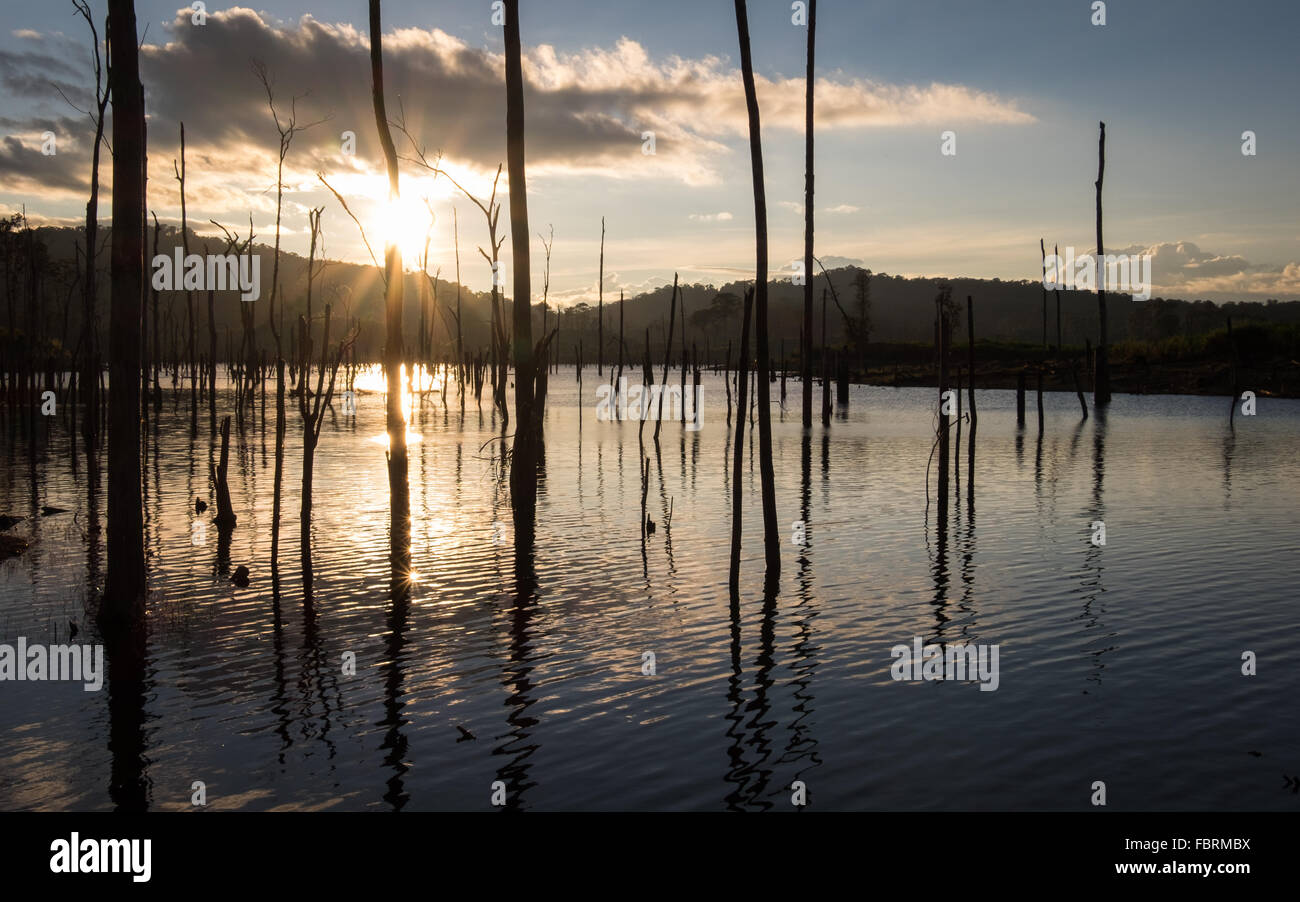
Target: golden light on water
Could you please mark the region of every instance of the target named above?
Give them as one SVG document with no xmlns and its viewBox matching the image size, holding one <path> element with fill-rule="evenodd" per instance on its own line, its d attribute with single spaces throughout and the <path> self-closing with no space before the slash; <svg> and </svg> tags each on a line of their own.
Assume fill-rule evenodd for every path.
<svg viewBox="0 0 1300 902">
<path fill-rule="evenodd" d="M 403 366 L 399 387 L 401 408 L 405 422 L 409 423 L 413 417 L 422 393 L 427 393 L 432 400 L 440 400 L 440 394 L 446 389 L 446 380 L 443 373 L 430 370 L 421 364 L 417 364 L 411 374 L 410 391 L 407 382 L 407 367 Z M 357 392 L 385 395 L 387 391 L 387 384 L 382 367 L 377 365 L 358 370 L 354 380 L 354 387 Z M 420 434 L 406 429 L 407 445 L 420 442 L 423 438 Z M 386 431 L 370 438 L 372 442 L 387 446 L 389 441 Z"/>
</svg>

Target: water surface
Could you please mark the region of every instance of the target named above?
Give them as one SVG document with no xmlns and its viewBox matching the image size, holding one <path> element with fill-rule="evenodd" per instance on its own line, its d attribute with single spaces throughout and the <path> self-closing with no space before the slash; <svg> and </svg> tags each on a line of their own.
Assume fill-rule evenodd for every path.
<svg viewBox="0 0 1300 902">
<path fill-rule="evenodd" d="M 206 410 L 191 435 L 186 393 L 151 423 L 145 515 L 151 591 L 144 686 L 139 693 L 86 692 L 76 683 L 0 683 L 0 808 L 190 810 L 192 781 L 204 781 L 211 809 L 488 809 L 494 780 L 523 809 L 790 809 L 791 782 L 805 781 L 811 809 L 1087 809 L 1095 780 L 1103 780 L 1111 809 L 1296 809 L 1282 774 L 1300 773 L 1299 671 L 1294 665 L 1300 402 L 1267 399 L 1229 430 L 1226 398 L 1117 396 L 1107 415 L 1082 421 L 1074 395 L 1047 395 L 1045 431 L 1016 429 L 1013 392 L 981 392 L 973 469 L 964 425 L 946 510 L 940 510 L 932 390 L 855 386 L 847 412 L 803 435 L 796 381 L 782 410 L 773 384 L 776 489 L 784 552 L 780 594 L 765 599 L 757 465 L 744 463 L 745 547 L 742 600 L 733 609 L 726 588 L 732 480 L 725 386 L 706 374 L 701 430 L 664 422 L 657 452 L 646 423 L 650 515 L 658 526 L 641 553 L 638 424 L 597 420 L 595 372 L 586 372 L 581 406 L 572 367 L 552 376 L 533 568 L 516 561 L 498 424 L 488 408 L 427 395 L 410 420 L 413 582 L 409 603 L 392 601 L 383 394 L 361 391 L 355 418 L 327 413 L 315 470 L 313 603 L 304 604 L 298 557 L 301 425 L 290 407 L 279 601 L 273 597 L 269 564 L 274 424 L 232 430 L 230 484 L 238 519 L 228 564 L 251 569 L 251 586 L 236 588 L 218 565 L 216 528 L 195 525 L 194 498 L 212 499 Z M 0 470 L 0 512 L 29 518 L 13 529 L 33 546 L 0 568 L 0 641 L 63 642 L 74 618 L 82 641 L 98 641 L 84 607 L 89 580 L 102 585 L 103 533 L 90 543 L 84 457 L 72 474 L 66 422 L 41 418 L 36 442 L 10 429 Z M 999 645 L 1000 688 L 982 692 L 976 682 L 894 682 L 889 648 L 912 640 Z M 1258 655 L 1258 676 L 1241 675 L 1243 651 Z M 1095 520 L 1106 523 L 1106 546 L 1089 541 Z M 71 509 L 67 515 L 33 516 L 45 504 Z M 793 543 L 794 520 L 806 523 L 806 545 Z M 642 674 L 644 652 L 655 653 L 656 675 Z M 356 676 L 342 672 L 347 652 L 356 655 Z"/>
</svg>

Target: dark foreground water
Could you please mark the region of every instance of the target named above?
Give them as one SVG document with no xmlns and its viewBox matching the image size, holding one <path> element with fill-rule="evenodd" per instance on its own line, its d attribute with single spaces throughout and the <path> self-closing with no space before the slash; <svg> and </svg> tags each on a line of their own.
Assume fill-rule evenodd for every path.
<svg viewBox="0 0 1300 902">
<path fill-rule="evenodd" d="M 803 780 L 811 809 L 1089 809 L 1095 781 L 1105 781 L 1109 809 L 1287 809 L 1300 807 L 1285 778 L 1300 773 L 1295 567 L 1300 546 L 1300 402 L 1264 399 L 1229 432 L 1226 398 L 1117 396 L 1107 417 L 1081 421 L 1073 395 L 1048 395 L 1046 432 L 1016 432 L 1012 392 L 981 392 L 972 495 L 964 428 L 959 481 L 940 520 L 932 451 L 934 390 L 855 387 L 847 415 L 804 438 L 798 420 L 798 382 L 772 425 L 784 562 L 779 596 L 764 601 L 758 469 L 745 462 L 745 577 L 737 618 L 726 593 L 731 478 L 724 384 L 707 376 L 702 430 L 666 422 L 652 460 L 648 508 L 658 527 L 641 555 L 637 424 L 597 421 L 594 373 L 588 373 L 581 412 L 571 367 L 552 377 L 545 478 L 539 499 L 534 592 L 519 598 L 509 501 L 491 414 L 429 396 L 410 424 L 414 586 L 407 606 L 390 597 L 383 395 L 359 393 L 357 417 L 326 417 L 316 469 L 314 604 L 304 605 L 298 561 L 300 424 L 290 408 L 279 602 L 272 597 L 269 561 L 274 425 L 232 433 L 231 488 L 238 518 L 229 563 L 252 570 L 248 589 L 218 572 L 216 528 L 195 523 L 194 498 L 212 499 L 206 412 L 196 438 L 169 393 L 148 449 L 147 543 L 151 589 L 144 691 L 123 702 L 73 683 L 0 682 L 0 809 L 105 809 L 141 801 L 158 810 L 190 810 L 193 781 L 204 781 L 210 809 L 489 809 L 496 780 L 512 805 L 530 809 L 791 809 L 791 783 Z M 99 641 L 84 608 L 89 578 L 102 584 L 103 546 L 88 551 L 85 465 L 70 473 L 65 424 L 49 418 L 36 445 L 7 434 L 0 471 L 0 513 L 28 517 L 9 532 L 31 540 L 31 550 L 0 567 L 0 642 L 66 642 L 69 619 L 80 624 L 79 642 Z M 982 692 L 977 682 L 899 682 L 891 678 L 891 646 L 922 641 L 999 645 L 999 688 Z M 1244 651 L 1257 655 L 1258 675 L 1241 675 Z M 1095 520 L 1105 521 L 1106 546 L 1091 544 Z M 794 545 L 794 520 L 806 521 L 806 545 Z M 643 674 L 644 653 L 653 651 L 656 674 Z M 47 504 L 72 513 L 34 517 Z"/>
</svg>

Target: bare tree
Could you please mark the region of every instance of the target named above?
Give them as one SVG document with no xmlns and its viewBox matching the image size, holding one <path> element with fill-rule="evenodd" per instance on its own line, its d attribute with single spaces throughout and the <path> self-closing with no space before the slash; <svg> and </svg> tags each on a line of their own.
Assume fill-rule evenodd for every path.
<svg viewBox="0 0 1300 902">
<path fill-rule="evenodd" d="M 285 382 L 285 362 L 281 332 L 283 309 L 277 319 L 276 304 L 278 298 L 282 208 L 284 185 L 283 172 L 285 160 L 296 134 L 310 128 L 323 120 L 300 125 L 297 118 L 296 104 L 298 97 L 291 97 L 289 114 L 283 119 L 276 108 L 271 79 L 264 62 L 253 60 L 252 67 L 255 75 L 265 90 L 269 110 L 279 137 L 276 182 L 276 219 L 270 296 L 267 307 L 268 321 L 276 346 L 276 424 L 274 462 L 271 564 L 273 584 L 278 591 L 278 559 L 286 421 Z"/>
<path fill-rule="evenodd" d="M 73 0 L 75 11 L 85 19 L 92 35 L 92 57 L 95 76 L 95 92 L 93 109 L 83 111 L 68 100 L 70 105 L 89 116 L 96 130 L 92 150 L 90 195 L 86 207 L 86 252 L 83 285 L 83 318 L 81 352 L 84 356 L 81 372 L 82 390 L 86 404 L 86 415 L 83 421 L 83 435 L 88 457 L 88 480 L 93 489 L 98 471 L 93 459 L 99 406 L 97 393 L 99 368 L 96 323 L 96 283 L 95 262 L 97 254 L 97 222 L 100 158 L 104 135 L 105 112 L 109 99 L 108 86 L 105 82 L 104 61 L 101 56 L 99 36 L 87 1 Z"/>
<path fill-rule="evenodd" d="M 314 455 L 319 441 L 324 412 L 331 404 L 337 375 L 344 353 L 351 347 L 357 334 L 353 331 L 342 340 L 331 358 L 329 354 L 329 338 L 331 319 L 331 305 L 326 304 L 324 309 L 321 342 L 321 353 L 315 391 L 309 391 L 313 345 L 310 319 L 312 288 L 316 270 L 315 261 L 320 229 L 320 218 L 324 208 L 309 210 L 310 242 L 307 278 L 307 314 L 299 318 L 297 348 L 299 357 L 296 368 L 300 382 L 294 392 L 298 400 L 299 412 L 303 422 L 303 448 L 300 519 L 300 555 L 305 592 L 310 594 L 312 583 L 310 533 L 313 498 Z M 324 381 L 328 372 L 328 385 Z"/>
<path fill-rule="evenodd" d="M 1042 349 L 1045 353 L 1048 347 L 1047 334 L 1047 287 L 1045 275 L 1046 271 L 1045 241 L 1040 236 L 1040 246 L 1041 270 L 1044 274 L 1041 287 L 1042 323 Z"/>
<path fill-rule="evenodd" d="M 814 78 L 816 11 L 816 0 L 810 0 L 809 7 L 807 47 L 805 138 L 805 235 L 804 258 L 804 303 L 801 335 L 802 425 L 806 430 L 812 426 L 812 384 L 811 361 L 813 313 L 814 167 Z"/>
<path fill-rule="evenodd" d="M 604 347 L 603 340 L 603 266 L 605 231 L 605 217 L 602 216 L 601 225 L 601 235 L 599 265 L 598 288 L 598 344 L 597 361 L 598 367 L 597 376 L 603 376 Z"/>
<path fill-rule="evenodd" d="M 667 392 L 668 375 L 671 356 L 671 349 L 676 313 L 676 307 L 678 292 L 678 274 L 675 272 L 670 304 L 670 317 L 665 346 L 664 373 L 662 381 L 662 390 L 659 397 L 659 404 L 656 419 L 656 425 L 653 438 L 657 446 L 663 419 L 664 396 Z"/>
<path fill-rule="evenodd" d="M 386 410 L 389 447 L 388 464 L 390 491 L 390 543 L 395 577 L 409 569 L 409 496 L 406 427 L 401 398 L 403 287 L 401 252 L 397 244 L 389 242 L 385 248 L 386 287 L 385 291 L 386 337 L 383 361 L 386 385 Z M 372 77 L 372 99 L 378 134 L 385 158 L 389 184 L 389 202 L 396 202 L 400 196 L 398 161 L 385 110 L 380 11 L 380 0 L 369 0 L 370 54 Z"/>
<path fill-rule="evenodd" d="M 187 314 L 187 329 L 188 333 L 185 353 L 189 370 L 191 387 L 191 434 L 197 433 L 197 368 L 194 363 L 196 351 L 196 320 L 193 290 L 186 288 Z M 189 254 L 186 196 L 185 133 L 183 120 L 180 124 L 180 161 L 173 160 L 174 175 L 179 184 L 181 207 L 181 233 L 184 255 L 188 260 Z"/>
<path fill-rule="evenodd" d="M 501 204 L 496 198 L 502 168 L 499 164 L 490 195 L 486 202 L 471 193 L 441 167 L 440 156 L 430 163 L 425 148 L 418 144 L 407 128 L 403 117 L 394 123 L 399 132 L 406 136 L 413 150 L 413 155 L 400 158 L 423 168 L 437 176 L 444 175 L 459 192 L 477 206 L 484 215 L 488 229 L 490 253 L 480 246 L 478 251 L 490 265 L 492 273 L 491 328 L 493 367 L 492 378 L 494 403 L 503 419 L 503 425 L 510 421 L 506 398 L 506 363 L 509 344 L 504 325 L 504 317 L 499 287 L 501 279 L 499 253 L 506 236 L 497 236 Z"/>
<path fill-rule="evenodd" d="M 554 235 L 553 224 L 550 227 L 550 236 L 549 240 L 542 237 L 539 232 L 538 238 L 542 241 L 545 253 L 544 288 L 542 310 L 542 333 L 546 334 L 547 307 L 548 303 L 549 285 L 549 275 L 551 255 L 553 246 Z"/>
<path fill-rule="evenodd" d="M 1056 265 L 1058 269 L 1054 279 L 1054 292 L 1056 312 L 1057 351 L 1058 355 L 1063 353 L 1062 327 L 1061 316 L 1061 292 L 1060 288 L 1061 280 L 1058 261 Z M 1060 261 L 1059 250 L 1059 245 L 1054 245 L 1054 259 Z"/>
<path fill-rule="evenodd" d="M 507 113 L 507 151 L 513 258 L 513 355 L 516 377 L 515 388 L 516 428 L 511 460 L 510 482 L 516 542 L 525 547 L 531 546 L 535 522 L 536 492 L 542 440 L 546 369 L 537 365 L 538 360 L 545 360 L 548 341 L 545 335 L 535 348 L 532 339 L 529 235 L 525 165 L 525 130 L 522 67 L 518 0 L 505 0 L 505 70 Z"/>
<path fill-rule="evenodd" d="M 109 0 L 108 34 L 111 57 L 109 81 L 113 110 L 113 159 L 111 285 L 111 366 L 108 456 L 108 563 L 101 617 L 105 622 L 140 623 L 146 589 L 140 456 L 139 373 L 141 358 L 140 310 L 144 281 L 144 147 L 145 111 L 140 77 L 134 0 Z"/>
<path fill-rule="evenodd" d="M 748 113 L 755 208 L 756 240 L 756 272 L 755 293 L 757 361 L 757 402 L 758 410 L 760 479 L 761 483 L 767 581 L 770 588 L 780 574 L 780 545 L 775 498 L 769 379 L 770 360 L 768 320 L 768 270 L 767 227 L 760 122 L 753 71 L 745 0 L 735 0 L 735 6 L 743 77 Z"/>
<path fill-rule="evenodd" d="M 740 490 L 743 459 L 743 439 L 746 403 L 746 389 L 748 381 L 748 365 L 751 316 L 753 305 L 753 289 L 745 293 L 743 318 L 737 374 L 737 413 L 733 449 L 732 505 L 732 524 L 729 569 L 729 587 L 733 600 L 738 595 L 739 587 L 740 558 L 742 541 L 742 502 L 743 494 Z M 724 369 L 724 377 L 728 377 Z"/>
<path fill-rule="evenodd" d="M 1094 407 L 1108 404 L 1111 399 L 1111 391 L 1108 362 L 1108 327 L 1104 276 L 1105 272 L 1102 227 L 1102 197 L 1105 157 L 1105 126 L 1103 121 L 1100 125 L 1098 157 L 1099 161 L 1098 176 L 1095 183 L 1096 195 L 1096 278 L 1098 294 L 1099 324 L 1099 342 L 1096 353 L 1094 392 Z"/>
<path fill-rule="evenodd" d="M 457 285 L 455 318 L 456 326 L 456 350 L 458 369 L 458 392 L 462 415 L 464 412 L 465 374 L 465 367 L 463 343 L 461 297 L 462 292 L 459 255 L 458 232 L 458 210 L 453 206 L 453 225 L 456 278 Z"/>
</svg>

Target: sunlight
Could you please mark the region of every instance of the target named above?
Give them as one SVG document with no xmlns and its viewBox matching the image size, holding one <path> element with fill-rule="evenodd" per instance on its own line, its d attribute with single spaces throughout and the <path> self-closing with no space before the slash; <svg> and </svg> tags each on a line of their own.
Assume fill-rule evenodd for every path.
<svg viewBox="0 0 1300 902">
<path fill-rule="evenodd" d="M 400 387 L 400 399 L 404 420 L 408 423 L 412 420 L 422 393 L 429 393 L 430 400 L 436 400 L 444 389 L 445 381 L 443 373 L 431 371 L 424 366 L 417 364 L 412 372 L 410 392 L 406 382 L 408 367 L 403 366 Z M 386 395 L 387 385 L 382 367 L 377 364 L 358 370 L 353 383 L 357 391 L 382 395 Z M 422 441 L 422 435 L 409 429 L 405 432 L 408 445 Z M 388 446 L 387 431 L 371 437 L 371 442 Z"/>
<path fill-rule="evenodd" d="M 438 245 L 431 232 L 431 226 L 436 228 L 437 223 L 431 222 L 429 204 L 436 210 L 441 202 L 451 195 L 452 187 L 448 180 L 421 176 L 403 180 L 401 197 L 391 200 L 385 198 L 378 203 L 376 214 L 378 220 L 374 225 L 374 233 L 380 236 L 384 248 L 394 243 L 402 255 L 402 264 L 405 269 L 418 269 L 425 245 L 426 236 L 430 241 L 430 254 L 435 256 Z M 381 189 L 386 196 L 387 184 L 385 180 Z M 376 247 L 378 254 L 382 248 Z"/>
<path fill-rule="evenodd" d="M 395 244 L 401 253 L 403 266 L 407 268 L 419 267 L 419 258 L 423 250 L 425 236 L 430 227 L 429 212 L 421 198 L 405 194 L 400 198 L 382 204 L 379 213 L 381 220 L 378 224 L 378 231 L 382 236 L 384 247 Z"/>
</svg>

